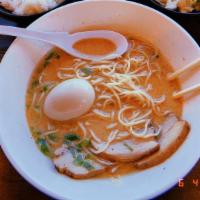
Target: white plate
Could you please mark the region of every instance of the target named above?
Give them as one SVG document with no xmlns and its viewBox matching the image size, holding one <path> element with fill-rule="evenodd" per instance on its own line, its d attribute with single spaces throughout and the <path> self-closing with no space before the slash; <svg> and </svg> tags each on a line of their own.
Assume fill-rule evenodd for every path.
<svg viewBox="0 0 200 200">
<path fill-rule="evenodd" d="M 44 44 L 40 42 L 17 39 L 11 46 L 4 57 L 2 63 L 0 70 L 0 137 L 3 150 L 12 164 L 23 177 L 33 185 L 45 193 L 57 199 L 86 200 L 108 200 L 112 199 L 117 200 L 127 199 L 125 200 L 146 199 L 154 197 L 169 189 L 181 178 L 187 174 L 198 160 L 200 155 L 200 136 L 199 131 L 200 119 L 199 115 L 200 111 L 200 95 L 188 100 L 184 105 L 184 119 L 188 120 L 191 125 L 192 129 L 188 138 L 175 154 L 165 162 L 160 165 L 141 172 L 124 176 L 118 181 L 113 182 L 111 179 L 94 179 L 79 181 L 60 175 L 54 168 L 50 160 L 40 153 L 31 137 L 28 127 L 25 114 L 25 96 L 28 82 L 32 71 L 39 60 L 48 50 L 51 46 Z M 68 5 L 51 12 L 34 22 L 29 28 L 37 30 L 60 31 L 67 31 L 71 32 L 88 27 L 105 28 L 129 34 L 138 35 L 155 44 L 165 55 L 176 68 L 180 67 L 189 62 L 200 55 L 199 47 L 189 35 L 189 34 L 173 21 L 165 16 L 154 10 L 135 3 L 122 1 L 86 1 Z M 191 78 L 185 80 L 183 87 L 199 82 L 200 78 L 200 72 L 196 72 Z"/>
</svg>

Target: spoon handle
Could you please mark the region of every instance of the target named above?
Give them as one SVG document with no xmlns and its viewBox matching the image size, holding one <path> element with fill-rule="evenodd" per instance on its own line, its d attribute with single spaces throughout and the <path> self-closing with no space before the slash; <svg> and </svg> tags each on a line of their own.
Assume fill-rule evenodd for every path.
<svg viewBox="0 0 200 200">
<path fill-rule="evenodd" d="M 54 45 L 56 44 L 55 35 L 55 33 L 47 32 L 43 32 L 30 30 L 22 28 L 18 28 L 16 27 L 6 26 L 0 25 L 0 34 L 5 35 L 15 36 L 20 37 L 31 39 L 34 39 L 50 43 Z"/>
</svg>

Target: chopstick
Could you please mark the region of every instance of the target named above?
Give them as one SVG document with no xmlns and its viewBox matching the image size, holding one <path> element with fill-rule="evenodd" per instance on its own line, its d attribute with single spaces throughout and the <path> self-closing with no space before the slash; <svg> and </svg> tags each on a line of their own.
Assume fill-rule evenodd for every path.
<svg viewBox="0 0 200 200">
<path fill-rule="evenodd" d="M 187 94 L 195 91 L 200 90 L 200 84 L 196 84 L 196 85 L 190 87 L 179 91 L 174 93 L 173 96 L 174 100 L 175 99 L 179 98 Z"/>
<path fill-rule="evenodd" d="M 200 66 L 200 58 L 197 58 L 197 59 L 190 63 L 184 67 L 179 69 L 172 73 L 168 74 L 167 78 L 170 82 L 171 81 L 177 78 L 182 74 L 186 72 L 195 68 L 196 67 Z M 196 85 L 190 87 L 179 91 L 174 93 L 173 96 L 174 100 L 175 99 L 179 98 L 189 93 L 196 91 L 200 89 L 200 84 L 196 84 Z"/>
<path fill-rule="evenodd" d="M 179 69 L 174 72 L 169 74 L 167 78 L 169 81 L 176 79 L 177 77 L 186 72 L 198 66 L 200 66 L 200 58 L 197 58 L 197 59 L 190 63 L 184 67 Z"/>
</svg>

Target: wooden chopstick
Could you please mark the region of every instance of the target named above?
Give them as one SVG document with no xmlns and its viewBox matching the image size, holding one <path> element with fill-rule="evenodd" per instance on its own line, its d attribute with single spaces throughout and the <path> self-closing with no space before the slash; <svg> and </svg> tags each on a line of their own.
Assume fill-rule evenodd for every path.
<svg viewBox="0 0 200 200">
<path fill-rule="evenodd" d="M 200 66 L 200 57 L 198 58 L 184 67 L 179 69 L 172 73 L 168 74 L 167 78 L 170 82 L 171 81 L 177 78 L 182 74 L 198 66 Z M 190 87 L 179 91 L 174 93 L 173 96 L 174 99 L 176 99 L 181 97 L 187 94 L 195 91 L 200 89 L 200 84 L 196 84 L 196 85 Z"/>
<path fill-rule="evenodd" d="M 190 87 L 182 90 L 174 93 L 173 96 L 174 100 L 175 99 L 182 97 L 182 96 L 195 91 L 200 90 L 200 84 L 196 84 L 196 85 Z"/>
<path fill-rule="evenodd" d="M 182 74 L 198 66 L 200 66 L 200 58 L 197 58 L 197 59 L 190 63 L 184 67 L 179 69 L 172 73 L 168 74 L 167 78 L 169 79 L 167 80 L 171 80 L 170 81 L 175 79 Z"/>
</svg>

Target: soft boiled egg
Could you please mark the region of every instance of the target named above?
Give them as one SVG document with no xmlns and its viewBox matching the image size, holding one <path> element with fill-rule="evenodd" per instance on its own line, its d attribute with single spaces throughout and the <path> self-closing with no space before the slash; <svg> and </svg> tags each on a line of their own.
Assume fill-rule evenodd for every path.
<svg viewBox="0 0 200 200">
<path fill-rule="evenodd" d="M 71 79 L 63 82 L 58 85 L 50 91 L 45 100 L 43 110 L 46 115 L 50 118 L 58 121 L 62 121 L 67 120 L 81 116 L 89 110 L 93 104 L 95 99 L 95 92 L 93 88 L 89 82 L 83 79 Z"/>
</svg>

